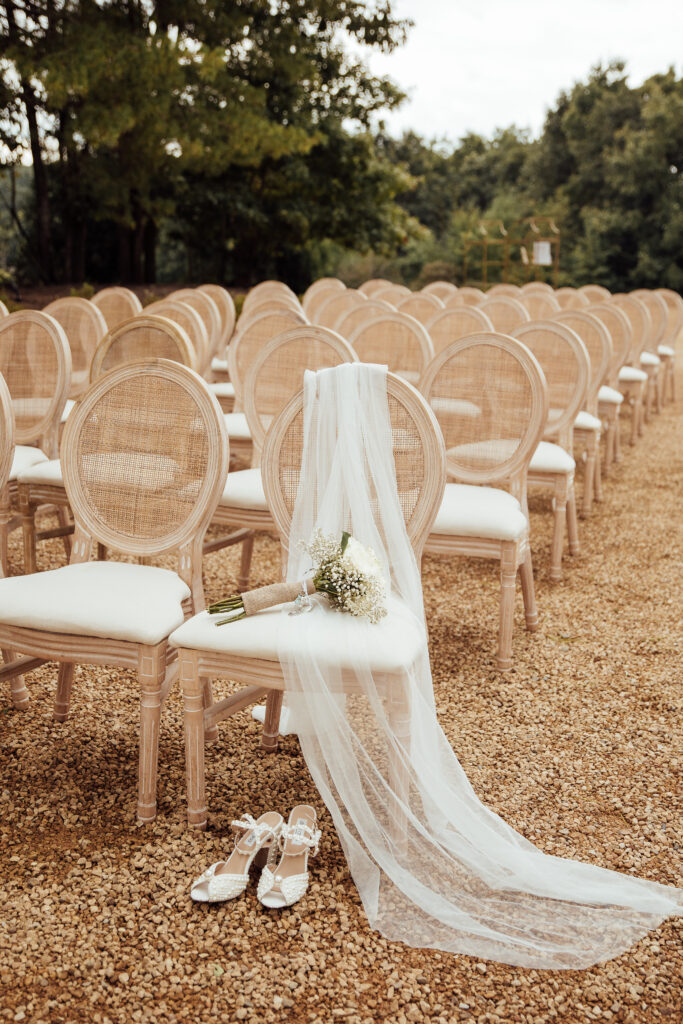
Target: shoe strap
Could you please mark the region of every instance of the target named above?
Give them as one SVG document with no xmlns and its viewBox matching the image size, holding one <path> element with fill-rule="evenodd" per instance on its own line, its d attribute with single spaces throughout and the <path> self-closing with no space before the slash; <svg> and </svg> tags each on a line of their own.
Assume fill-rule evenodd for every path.
<svg viewBox="0 0 683 1024">
<path fill-rule="evenodd" d="M 240 832 L 248 833 L 253 830 L 255 837 L 255 845 L 261 846 L 268 839 L 275 839 L 277 835 L 277 829 L 266 823 L 256 821 L 250 813 L 244 813 L 241 818 L 231 821 L 231 826 Z M 243 837 L 240 835 L 235 836 L 235 846 L 237 846 Z"/>
<path fill-rule="evenodd" d="M 313 856 L 317 856 L 319 851 L 319 844 L 321 837 L 321 830 L 317 829 L 313 829 L 309 826 L 304 824 L 295 825 L 283 824 L 280 831 L 279 840 L 279 846 L 283 855 L 298 855 L 300 851 L 290 853 L 285 850 L 286 841 L 290 839 L 294 845 L 311 848 Z"/>
</svg>

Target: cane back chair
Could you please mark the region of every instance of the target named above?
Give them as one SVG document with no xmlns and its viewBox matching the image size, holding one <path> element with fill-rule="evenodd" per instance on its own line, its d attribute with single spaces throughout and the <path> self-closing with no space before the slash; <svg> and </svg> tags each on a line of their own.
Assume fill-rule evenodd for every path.
<svg viewBox="0 0 683 1024">
<path fill-rule="evenodd" d="M 668 309 L 662 297 L 655 291 L 647 289 L 640 289 L 630 293 L 636 298 L 643 302 L 649 312 L 651 321 L 651 329 L 648 339 L 640 356 L 640 367 L 648 373 L 649 383 L 646 411 L 649 416 L 652 401 L 654 401 L 657 412 L 661 412 L 663 401 L 663 381 L 664 377 L 662 361 L 659 354 L 659 347 L 666 332 L 668 321 Z"/>
<path fill-rule="evenodd" d="M 387 279 L 381 278 L 372 278 L 359 285 L 359 290 L 363 292 L 368 298 L 374 298 L 375 293 L 393 283 Z"/>
<path fill-rule="evenodd" d="M 530 321 L 530 316 L 520 300 L 508 294 L 498 293 L 493 295 L 489 292 L 483 302 L 479 304 L 477 308 L 487 315 L 493 325 L 494 331 L 498 333 L 511 334 L 515 328 Z"/>
<path fill-rule="evenodd" d="M 426 327 L 429 321 L 445 309 L 444 302 L 433 293 L 415 292 L 406 297 L 400 301 L 397 307 L 398 311 L 413 317 Z"/>
<path fill-rule="evenodd" d="M 667 325 L 663 341 L 658 348 L 658 353 L 664 364 L 664 381 L 662 391 L 663 402 L 667 399 L 667 388 L 671 399 L 675 400 L 676 391 L 675 384 L 675 353 L 676 343 L 683 326 L 683 300 L 679 294 L 670 289 L 661 288 L 656 290 L 665 302 L 667 309 Z"/>
<path fill-rule="evenodd" d="M 141 822 L 154 819 L 161 707 L 177 675 L 175 651 L 167 645 L 167 637 L 188 616 L 204 608 L 201 566 L 202 540 L 227 477 L 229 452 L 222 412 L 202 380 L 190 368 L 165 360 L 123 365 L 97 380 L 79 403 L 65 427 L 62 448 L 65 483 L 76 525 L 70 565 L 49 572 L 0 581 L 0 646 L 13 652 L 13 659 L 1 673 L 20 677 L 13 692 L 15 707 L 27 706 L 28 696 L 21 674 L 49 660 L 60 663 L 53 718 L 61 723 L 67 719 L 75 662 L 137 669 L 141 690 L 137 813 Z M 91 561 L 94 545 L 100 543 L 129 556 L 149 557 L 177 553 L 179 572 L 138 564 Z M 211 702 L 207 682 L 204 700 Z"/>
<path fill-rule="evenodd" d="M 304 294 L 302 301 L 302 307 L 306 315 L 311 322 L 314 322 L 318 311 L 324 303 L 334 294 L 338 294 L 346 290 L 346 286 L 338 279 L 329 277 L 316 280 L 311 284 Z M 360 290 L 364 292 L 364 288 L 362 286 Z"/>
<path fill-rule="evenodd" d="M 585 309 L 592 303 L 586 294 L 579 291 L 575 288 L 566 286 L 556 290 L 554 294 L 557 301 L 562 309 Z"/>
<path fill-rule="evenodd" d="M 521 286 L 521 291 L 523 295 L 532 294 L 546 294 L 554 296 L 554 288 L 548 283 L 544 281 L 529 281 Z"/>
<path fill-rule="evenodd" d="M 604 466 L 605 475 L 609 474 L 613 463 L 620 459 L 620 410 L 624 400 L 624 396 L 617 386 L 620 371 L 630 352 L 633 333 L 629 320 L 619 307 L 610 302 L 589 306 L 588 311 L 604 325 L 610 335 L 612 355 L 605 383 L 598 389 L 598 414 L 607 431 Z M 634 440 L 637 423 L 637 415 L 633 415 L 632 428 Z"/>
<path fill-rule="evenodd" d="M 11 397 L 10 392 L 4 379 L 0 374 L 0 578 L 4 578 L 9 572 L 8 559 L 8 531 L 5 527 L 7 521 L 10 517 L 9 479 L 14 459 L 15 439 L 15 428 Z M 12 659 L 3 654 L 3 660 L 7 661 Z"/>
<path fill-rule="evenodd" d="M 486 299 L 486 293 L 480 289 L 470 286 L 463 286 L 452 293 L 443 300 L 445 304 L 446 308 L 458 307 L 463 305 L 468 306 L 478 306 Z"/>
<path fill-rule="evenodd" d="M 340 318 L 334 330 L 347 340 L 355 330 L 361 325 L 376 317 L 385 313 L 391 313 L 395 311 L 391 304 L 382 300 L 372 298 L 363 303 L 357 304 Z"/>
<path fill-rule="evenodd" d="M 107 323 L 101 310 L 89 300 L 76 297 L 65 297 L 52 302 L 42 310 L 53 317 L 63 328 L 70 346 L 72 366 L 69 400 L 80 396 L 88 387 L 91 361 L 98 344 L 108 331 Z M 68 415 L 73 406 L 73 402 L 67 402 L 66 409 Z"/>
<path fill-rule="evenodd" d="M 234 302 L 229 291 L 222 286 L 215 284 L 206 284 L 199 286 L 198 290 L 208 295 L 215 303 L 219 311 L 222 331 L 219 344 L 214 355 L 222 358 L 233 334 L 236 321 L 236 314 Z"/>
<path fill-rule="evenodd" d="M 202 319 L 205 326 L 209 342 L 207 351 L 198 353 L 198 360 L 197 369 L 202 375 L 209 370 L 212 357 L 220 345 L 222 334 L 221 316 L 218 307 L 209 294 L 194 288 L 186 288 L 174 291 L 166 297 L 171 300 L 183 302 L 195 309 Z"/>
<path fill-rule="evenodd" d="M 637 437 L 642 435 L 644 419 L 649 418 L 646 408 L 649 403 L 649 379 L 647 370 L 641 366 L 640 358 L 651 331 L 651 318 L 646 306 L 638 299 L 629 294 L 619 293 L 612 296 L 610 302 L 622 310 L 632 327 L 632 342 L 630 351 L 624 365 L 620 369 L 618 377 L 618 387 L 632 411 L 631 445 L 635 443 Z"/>
<path fill-rule="evenodd" d="M 108 330 L 112 330 L 124 321 L 134 316 L 142 310 L 142 304 L 135 293 L 128 288 L 117 286 L 102 289 L 94 295 L 90 301 L 100 310 L 104 317 Z"/>
<path fill-rule="evenodd" d="M 579 294 L 588 298 L 590 304 L 602 304 L 608 302 L 612 295 L 606 287 L 595 284 L 588 284 L 578 288 Z"/>
<path fill-rule="evenodd" d="M 395 312 L 374 317 L 357 327 L 349 337 L 349 341 L 361 362 L 386 364 L 392 371 L 415 385 L 433 356 L 433 347 L 426 329 L 414 318 L 403 313 Z"/>
<path fill-rule="evenodd" d="M 317 325 L 335 330 L 337 322 L 357 306 L 366 304 L 368 299 L 362 292 L 352 289 L 346 289 L 342 292 L 334 292 L 329 295 L 326 300 L 318 309 L 315 321 Z"/>
<path fill-rule="evenodd" d="M 454 341 L 472 334 L 484 332 L 493 332 L 493 325 L 488 317 L 482 310 L 475 306 L 460 306 L 446 309 L 436 314 L 426 326 L 433 346 L 434 352 L 438 353 Z"/>
<path fill-rule="evenodd" d="M 444 304 L 457 293 L 459 289 L 454 283 L 448 281 L 440 280 L 431 282 L 421 289 L 421 294 L 425 294 L 434 296 L 440 299 Z"/>
<path fill-rule="evenodd" d="M 169 299 L 161 299 L 146 306 L 141 316 L 160 316 L 172 321 L 177 324 L 184 330 L 193 346 L 195 357 L 194 368 L 204 365 L 208 356 L 209 348 L 209 338 L 204 321 L 195 308 L 184 301 Z"/>
<path fill-rule="evenodd" d="M 398 284 L 391 284 L 379 289 L 373 293 L 373 298 L 382 299 L 396 308 L 402 300 L 413 294 L 407 286 Z"/>
<path fill-rule="evenodd" d="M 520 287 L 510 283 L 503 282 L 492 285 L 486 292 L 486 298 L 503 297 L 508 297 L 519 300 L 523 294 Z"/>
<path fill-rule="evenodd" d="M 552 292 L 540 291 L 523 291 L 519 299 L 521 303 L 526 309 L 532 321 L 552 318 L 561 311 L 560 305 Z"/>
</svg>

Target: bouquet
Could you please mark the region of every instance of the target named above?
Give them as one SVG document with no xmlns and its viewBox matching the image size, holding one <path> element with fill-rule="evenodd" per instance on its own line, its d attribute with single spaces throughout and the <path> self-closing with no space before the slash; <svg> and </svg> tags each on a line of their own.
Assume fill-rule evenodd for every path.
<svg viewBox="0 0 683 1024">
<path fill-rule="evenodd" d="M 318 530 L 309 543 L 302 545 L 313 561 L 313 576 L 300 582 L 275 584 L 243 593 L 209 605 L 209 614 L 229 613 L 227 617 L 219 620 L 216 624 L 221 625 L 252 615 L 265 608 L 291 601 L 296 601 L 296 609 L 291 615 L 311 608 L 310 593 L 323 593 L 332 606 L 340 611 L 367 618 L 374 624 L 387 614 L 385 582 L 380 562 L 372 549 L 361 544 L 347 532 L 343 533 L 340 541 Z"/>
</svg>

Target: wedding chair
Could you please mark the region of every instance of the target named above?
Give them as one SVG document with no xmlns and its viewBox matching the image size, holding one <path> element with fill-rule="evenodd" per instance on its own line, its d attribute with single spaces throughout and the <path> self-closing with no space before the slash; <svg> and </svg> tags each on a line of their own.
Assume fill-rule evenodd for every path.
<svg viewBox="0 0 683 1024">
<path fill-rule="evenodd" d="M 162 299 L 152 303 L 144 308 L 140 316 L 159 316 L 167 318 L 177 324 L 184 330 L 193 346 L 195 357 L 195 368 L 206 364 L 210 352 L 209 338 L 204 321 L 198 312 L 196 308 L 181 300 Z"/>
<path fill-rule="evenodd" d="M 140 312 L 142 308 L 142 304 L 135 293 L 128 288 L 117 286 L 105 288 L 97 292 L 89 301 L 97 307 L 103 315 L 107 325 L 107 330 L 112 330 L 121 323 Z"/>
<path fill-rule="evenodd" d="M 445 304 L 447 300 L 451 298 L 459 292 L 458 286 L 448 281 L 434 281 L 424 286 L 421 290 L 421 294 L 434 296 L 439 299 Z"/>
<path fill-rule="evenodd" d="M 123 365 L 95 382 L 73 412 L 65 429 L 62 447 L 65 484 L 76 523 L 71 564 L 49 572 L 0 581 L 0 647 L 26 656 L 13 659 L 1 672 L 22 679 L 23 673 L 49 660 L 60 663 L 53 718 L 60 723 L 68 717 L 75 662 L 137 669 L 141 689 L 138 794 L 138 820 L 149 823 L 155 817 L 159 734 L 162 705 L 177 675 L 175 650 L 167 645 L 168 635 L 190 615 L 204 608 L 201 565 L 202 541 L 228 473 L 229 445 L 220 408 L 200 377 L 186 366 L 164 360 Z M 142 564 L 90 561 L 96 543 L 130 556 L 147 557 L 176 553 L 178 572 Z M 22 681 L 12 691 L 16 707 L 26 706 L 28 693 Z M 211 702 L 208 683 L 203 688 L 207 705 Z"/>
<path fill-rule="evenodd" d="M 25 571 L 32 574 L 37 571 L 36 543 L 40 540 L 63 535 L 68 558 L 71 543 L 67 539 L 73 531 L 68 491 L 64 482 L 63 451 L 60 455 L 27 467 L 18 474 L 18 496 L 22 519 Z M 149 315 L 143 312 L 124 322 L 105 335 L 95 351 L 90 368 L 91 383 L 114 368 L 142 360 L 167 359 L 184 365 L 192 369 L 196 369 L 196 356 L 188 336 L 178 324 L 164 317 Z M 35 528 L 36 511 L 43 505 L 51 505 L 57 508 L 60 521 L 60 529 L 37 532 Z"/>
<path fill-rule="evenodd" d="M 429 321 L 435 317 L 437 313 L 442 312 L 445 308 L 443 301 L 434 293 L 416 292 L 400 301 L 397 307 L 398 311 L 412 316 L 426 327 Z"/>
<path fill-rule="evenodd" d="M 611 294 L 607 288 L 596 284 L 588 284 L 582 286 L 577 289 L 579 294 L 585 296 L 591 304 L 600 304 L 610 302 Z"/>
<path fill-rule="evenodd" d="M 253 319 L 266 312 L 278 312 L 284 310 L 290 310 L 306 316 L 301 305 L 296 297 L 290 297 L 284 293 L 271 295 L 263 294 L 253 301 L 247 308 L 243 308 L 237 328 L 242 328 Z"/>
<path fill-rule="evenodd" d="M 554 295 L 559 304 L 562 309 L 585 309 L 591 304 L 591 300 L 586 296 L 573 287 L 566 286 L 555 290 Z"/>
<path fill-rule="evenodd" d="M 356 305 L 341 317 L 333 329 L 347 340 L 356 328 L 379 315 L 386 313 L 391 313 L 395 311 L 394 307 L 382 300 L 374 299 L 368 299 L 367 301 Z"/>
<path fill-rule="evenodd" d="M 650 289 L 640 289 L 630 293 L 645 305 L 650 315 L 652 327 L 640 357 L 640 366 L 647 372 L 651 382 L 648 392 L 649 397 L 648 405 L 654 399 L 656 411 L 661 413 L 662 407 L 662 396 L 664 375 L 662 361 L 659 354 L 659 347 L 665 334 L 668 322 L 668 312 L 666 304 L 660 295 Z"/>
<path fill-rule="evenodd" d="M 195 828 L 205 829 L 208 815 L 205 791 L 204 743 L 207 730 L 267 695 L 266 717 L 261 743 L 266 750 L 276 751 L 278 743 L 278 726 L 285 683 L 279 660 L 278 635 L 283 623 L 279 607 L 266 609 L 253 616 L 218 629 L 207 613 L 200 613 L 174 632 L 170 642 L 178 648 L 179 672 L 183 689 L 187 777 L 188 823 Z M 406 382 L 390 373 L 386 379 L 399 495 L 407 532 L 419 566 L 423 548 L 443 496 L 445 481 L 444 445 L 435 417 L 422 397 Z M 301 465 L 302 451 L 303 394 L 296 393 L 270 428 L 263 448 L 263 488 L 285 551 L 287 545 Z M 387 711 L 399 735 L 404 736 L 410 724 L 402 688 L 394 683 L 410 655 L 406 652 L 410 642 L 400 613 L 389 614 L 375 627 L 377 640 L 372 666 L 374 679 L 380 679 Z M 358 626 L 353 616 L 340 614 L 330 618 L 330 628 L 337 630 L 331 656 L 343 668 L 354 651 L 354 633 Z M 247 685 L 243 689 L 211 706 L 205 707 L 203 679 L 212 677 L 233 678 Z M 398 758 L 394 771 L 401 771 Z"/>
<path fill-rule="evenodd" d="M 531 294 L 547 294 L 554 297 L 555 290 L 548 282 L 540 281 L 531 281 L 527 282 L 521 286 L 521 290 L 524 295 Z"/>
<path fill-rule="evenodd" d="M 519 286 L 509 283 L 496 283 L 489 288 L 485 294 L 487 298 L 502 297 L 507 297 L 519 300 L 523 294 Z"/>
<path fill-rule="evenodd" d="M 584 403 L 590 377 L 590 361 L 584 344 L 576 333 L 568 327 L 555 321 L 538 321 L 517 327 L 513 335 L 530 349 L 543 369 L 549 392 L 549 410 L 544 436 L 533 454 L 528 471 L 528 484 L 553 488 L 554 520 L 549 570 L 549 581 L 558 583 L 562 577 L 562 555 L 565 524 L 567 528 L 569 553 L 576 556 L 580 550 L 574 485 L 573 430 L 576 417 Z"/>
<path fill-rule="evenodd" d="M 312 320 L 315 312 L 317 311 L 318 305 L 316 301 L 317 297 L 325 293 L 327 298 L 327 293 L 342 292 L 346 287 L 343 282 L 336 278 L 326 277 L 314 281 L 308 288 L 304 294 L 302 300 L 302 307 L 307 317 Z M 359 290 L 364 291 L 363 285 Z"/>
<path fill-rule="evenodd" d="M 656 290 L 664 301 L 667 308 L 667 326 L 663 341 L 658 347 L 658 354 L 664 365 L 664 378 L 662 390 L 662 398 L 666 400 L 667 385 L 672 402 L 676 396 L 675 380 L 675 348 L 677 340 L 683 327 L 683 300 L 680 295 L 672 290 L 664 287 Z"/>
<path fill-rule="evenodd" d="M 229 291 L 222 286 L 215 284 L 206 284 L 199 286 L 198 290 L 207 294 L 215 303 L 219 311 L 222 331 L 219 343 L 214 355 L 222 358 L 234 331 L 236 320 L 236 312 L 233 298 Z"/>
<path fill-rule="evenodd" d="M 107 323 L 100 309 L 89 300 L 77 297 L 66 297 L 54 301 L 44 307 L 43 312 L 53 317 L 64 329 L 71 351 L 72 368 L 69 394 L 62 417 L 64 423 L 73 408 L 74 402 L 88 387 L 90 365 L 95 349 L 108 330 Z"/>
<path fill-rule="evenodd" d="M 267 280 L 260 283 L 250 289 L 245 298 L 242 309 L 242 316 L 250 316 L 257 311 L 261 311 L 267 308 L 277 308 L 285 306 L 301 311 L 302 307 L 296 295 L 288 285 L 281 281 Z"/>
<path fill-rule="evenodd" d="M 618 386 L 632 410 L 632 417 L 630 441 L 631 445 L 635 444 L 638 436 L 642 435 L 644 418 L 649 418 L 645 411 L 648 400 L 648 372 L 640 366 L 640 357 L 651 329 L 651 319 L 648 311 L 642 302 L 630 295 L 620 293 L 612 296 L 610 302 L 622 310 L 630 323 L 632 331 L 632 340 L 630 352 L 618 375 Z"/>
<path fill-rule="evenodd" d="M 23 523 L 17 514 L 19 501 L 19 477 L 26 471 L 55 458 L 58 451 L 60 425 L 70 386 L 71 376 L 71 352 L 65 332 L 59 323 L 48 314 L 33 310 L 22 310 L 0 319 L 0 371 L 10 393 L 15 424 L 15 449 L 8 482 L 0 497 L 0 546 L 6 562 L 8 534 Z M 41 531 L 41 538 L 64 536 L 70 531 L 61 511 L 60 525 L 57 529 Z M 25 565 L 25 573 L 33 570 Z"/>
<path fill-rule="evenodd" d="M 487 315 L 477 306 L 461 306 L 448 308 L 436 314 L 426 325 L 435 353 L 439 353 L 454 341 L 464 337 L 484 331 L 493 332 L 493 324 Z"/>
<path fill-rule="evenodd" d="M 302 325 L 286 331 L 273 338 L 256 353 L 247 371 L 243 390 L 245 413 L 253 443 L 252 468 L 231 472 L 215 513 L 212 525 L 230 531 L 204 544 L 204 552 L 209 553 L 235 542 L 234 538 L 244 540 L 238 580 L 240 590 L 247 590 L 253 547 L 253 532 L 273 532 L 273 520 L 264 494 L 259 466 L 261 462 L 261 451 L 269 424 L 300 389 L 306 369 L 316 370 L 346 362 L 354 362 L 357 358 L 351 346 L 341 337 L 328 329 L 311 325 Z"/>
<path fill-rule="evenodd" d="M 363 293 L 356 290 L 347 288 L 342 292 L 331 293 L 326 300 L 319 308 L 314 322 L 319 326 L 334 329 L 337 322 L 353 309 L 368 302 L 367 298 Z"/>
<path fill-rule="evenodd" d="M 416 385 L 434 354 L 432 344 L 426 329 L 414 318 L 399 312 L 380 314 L 362 324 L 353 331 L 348 340 L 361 362 L 386 364 L 391 371 Z"/>
<path fill-rule="evenodd" d="M 11 517 L 9 494 L 9 480 L 14 460 L 15 444 L 15 427 L 11 396 L 4 378 L 0 374 L 0 579 L 9 575 L 8 552 L 8 527 Z M 7 661 L 12 659 L 3 652 L 3 660 Z"/>
<path fill-rule="evenodd" d="M 490 297 L 490 291 L 483 302 L 476 307 L 488 316 L 496 333 L 511 334 L 517 326 L 530 321 L 530 316 L 526 309 L 518 299 L 506 294 L 496 294 Z"/>
<path fill-rule="evenodd" d="M 481 304 L 487 296 L 481 289 L 468 286 L 462 286 L 443 300 L 447 309 L 464 305 L 469 306 L 476 306 Z"/>
<path fill-rule="evenodd" d="M 560 305 L 552 292 L 540 291 L 522 291 L 519 300 L 529 314 L 531 320 L 551 319 L 562 310 Z"/>
<path fill-rule="evenodd" d="M 373 298 L 382 299 L 396 308 L 401 301 L 412 294 L 411 290 L 404 285 L 396 284 L 391 284 L 380 289 L 373 293 Z"/>
<path fill-rule="evenodd" d="M 212 356 L 218 347 L 222 336 L 222 331 L 220 314 L 217 306 L 213 299 L 206 293 L 194 288 L 183 288 L 169 294 L 168 299 L 183 302 L 195 309 L 200 316 L 206 328 L 209 343 L 207 352 L 201 352 L 197 368 L 198 372 L 202 375 L 209 369 Z"/>
<path fill-rule="evenodd" d="M 382 278 L 373 278 L 359 285 L 359 290 L 365 294 L 369 298 L 373 298 L 376 292 L 392 284 L 389 280 Z"/>
<path fill-rule="evenodd" d="M 548 412 L 548 391 L 542 370 L 534 356 L 521 342 L 497 333 L 478 333 L 453 342 L 436 354 L 420 380 L 420 389 L 436 416 L 445 441 L 448 484 L 425 548 L 426 553 L 492 558 L 500 562 L 501 590 L 499 612 L 500 619 L 497 664 L 501 671 L 512 666 L 512 642 L 516 575 L 520 573 L 527 629 L 535 631 L 538 625 L 531 556 L 527 502 L 527 471 L 545 429 Z"/>
<path fill-rule="evenodd" d="M 607 441 L 605 451 L 604 474 L 608 475 L 613 464 L 620 459 L 620 409 L 625 397 L 618 388 L 619 371 L 628 358 L 632 342 L 632 329 L 630 323 L 622 310 L 610 302 L 591 306 L 587 310 L 602 322 L 609 334 L 612 346 L 612 356 L 605 384 L 601 385 L 598 392 L 598 414 L 607 430 Z M 634 415 L 631 427 L 635 429 L 636 419 Z"/>
<path fill-rule="evenodd" d="M 602 431 L 602 421 L 599 416 L 598 403 L 599 390 L 606 381 L 612 358 L 612 344 L 609 332 L 602 321 L 589 311 L 577 310 L 564 310 L 553 318 L 576 332 L 585 345 L 590 363 L 590 376 L 583 407 L 577 414 L 574 423 L 574 442 L 583 446 L 585 452 L 584 485 L 582 500 L 582 515 L 587 516 L 591 514 L 593 499 L 599 502 L 602 498 L 600 443 Z"/>
</svg>

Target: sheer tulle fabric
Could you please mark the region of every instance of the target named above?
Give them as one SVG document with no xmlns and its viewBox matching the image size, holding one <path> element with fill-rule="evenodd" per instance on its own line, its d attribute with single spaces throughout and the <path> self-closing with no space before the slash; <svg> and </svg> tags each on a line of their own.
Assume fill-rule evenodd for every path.
<svg viewBox="0 0 683 1024">
<path fill-rule="evenodd" d="M 683 911 L 683 891 L 582 863 L 543 854 L 479 801 L 437 721 L 427 646 L 420 574 L 405 527 L 397 494 L 384 367 L 352 364 L 305 375 L 303 466 L 290 536 L 287 579 L 300 580 L 311 566 L 299 542 L 307 542 L 316 528 L 339 536 L 344 529 L 375 550 L 384 565 L 392 596 L 421 636 L 414 661 L 390 679 L 373 670 L 373 626 L 363 619 L 355 621 L 355 642 L 344 670 L 325 659 L 325 634 L 335 613 L 318 597 L 312 613 L 287 619 L 286 632 L 298 631 L 297 642 L 284 644 L 280 655 L 288 692 L 288 700 L 309 770 L 332 816 L 370 924 L 392 940 L 536 968 L 583 968 L 621 953 L 668 916 Z"/>
</svg>

